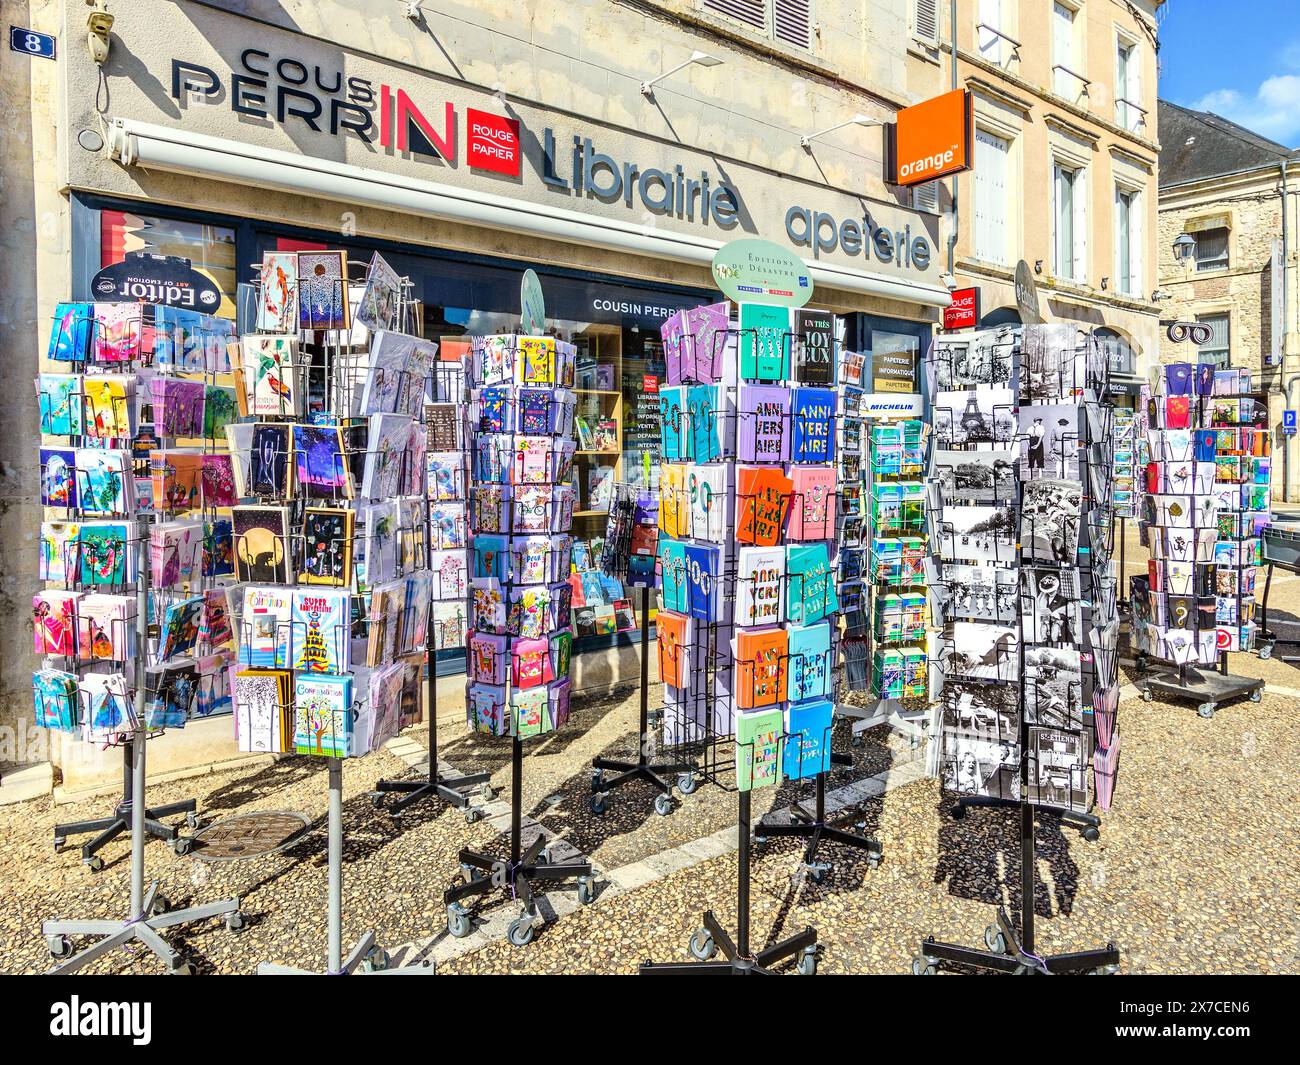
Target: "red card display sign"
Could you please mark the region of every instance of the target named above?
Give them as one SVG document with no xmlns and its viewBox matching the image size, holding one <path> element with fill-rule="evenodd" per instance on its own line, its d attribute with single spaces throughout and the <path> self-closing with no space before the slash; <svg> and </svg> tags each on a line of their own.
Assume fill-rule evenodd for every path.
<svg viewBox="0 0 1300 1065">
<path fill-rule="evenodd" d="M 467 161 L 471 167 L 512 176 L 519 176 L 521 172 L 521 153 L 518 121 L 471 108 L 467 110 Z"/>
</svg>

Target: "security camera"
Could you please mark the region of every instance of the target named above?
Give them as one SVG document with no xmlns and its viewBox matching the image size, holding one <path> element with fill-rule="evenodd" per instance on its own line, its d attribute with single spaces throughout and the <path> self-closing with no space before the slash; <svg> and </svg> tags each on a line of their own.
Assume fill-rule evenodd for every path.
<svg viewBox="0 0 1300 1065">
<path fill-rule="evenodd" d="M 106 10 L 106 0 L 86 0 L 87 5 L 93 8 L 87 19 L 87 45 L 90 56 L 97 65 L 103 65 L 110 55 L 110 32 L 114 22 L 114 16 Z"/>
<path fill-rule="evenodd" d="M 1151 302 L 1158 303 L 1165 301 L 1171 298 L 1170 294 L 1162 289 L 1157 288 L 1151 295 Z"/>
<path fill-rule="evenodd" d="M 940 277 L 941 281 L 949 291 L 954 291 L 958 287 L 958 283 L 955 277 L 950 273 L 944 272 Z"/>
</svg>

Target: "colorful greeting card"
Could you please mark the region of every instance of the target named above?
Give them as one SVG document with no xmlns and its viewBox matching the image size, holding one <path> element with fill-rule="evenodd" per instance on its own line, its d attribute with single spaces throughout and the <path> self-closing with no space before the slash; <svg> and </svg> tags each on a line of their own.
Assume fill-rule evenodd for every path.
<svg viewBox="0 0 1300 1065">
<path fill-rule="evenodd" d="M 39 408 L 39 426 L 42 435 L 70 436 L 83 433 L 83 376 L 78 374 L 41 373 L 36 380 Z"/>
<path fill-rule="evenodd" d="M 267 506 L 240 506 L 232 508 L 232 517 L 235 554 L 235 575 L 240 582 L 289 584 L 292 580 L 291 555 L 289 537 L 289 513 L 287 508 Z"/>
<path fill-rule="evenodd" d="M 810 623 L 838 612 L 839 604 L 834 581 L 831 574 L 827 547 L 825 543 L 787 547 L 787 619 L 792 622 Z"/>
<path fill-rule="evenodd" d="M 791 393 L 788 388 L 772 385 L 741 384 L 738 389 L 737 414 L 737 452 L 740 462 L 769 463 L 782 463 L 789 460 L 791 429 Z"/>
<path fill-rule="evenodd" d="M 774 546 L 780 542 L 786 514 L 793 492 L 793 483 L 779 466 L 739 466 L 737 472 L 737 542 L 759 546 Z"/>
<path fill-rule="evenodd" d="M 746 626 L 758 626 L 781 623 L 783 616 L 783 599 L 785 567 L 785 550 L 781 547 L 742 547 L 738 553 L 736 593 L 736 624 Z"/>
<path fill-rule="evenodd" d="M 784 775 L 790 779 L 806 779 L 830 771 L 830 762 L 833 703 L 827 699 L 803 703 L 791 703 L 788 708 L 783 766 Z"/>
<path fill-rule="evenodd" d="M 782 757 L 784 722 L 781 708 L 776 707 L 739 714 L 736 718 L 736 781 L 739 790 L 745 791 L 778 785 L 782 775 Z"/>
<path fill-rule="evenodd" d="M 739 322 L 741 339 L 740 378 L 747 380 L 776 382 L 788 378 L 789 356 L 792 337 L 791 331 L 790 312 L 788 308 L 754 303 L 741 303 L 739 314 Z"/>
<path fill-rule="evenodd" d="M 294 683 L 294 749 L 295 753 L 329 757 L 348 757 L 361 753 L 355 750 L 352 715 L 353 679 L 351 675 L 335 676 L 315 674 L 297 674 Z"/>
<path fill-rule="evenodd" d="M 798 387 L 793 390 L 792 409 L 793 432 L 790 456 L 793 463 L 833 463 L 835 456 L 836 398 L 835 390 L 809 387 Z"/>
</svg>

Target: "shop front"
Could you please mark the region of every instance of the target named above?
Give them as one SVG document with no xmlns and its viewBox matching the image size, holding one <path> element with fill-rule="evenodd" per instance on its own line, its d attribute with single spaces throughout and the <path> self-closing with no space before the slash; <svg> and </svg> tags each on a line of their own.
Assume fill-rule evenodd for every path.
<svg viewBox="0 0 1300 1065">
<path fill-rule="evenodd" d="M 520 277 L 530 267 L 541 277 L 548 330 L 578 346 L 578 412 L 593 434 L 580 444 L 576 538 L 603 535 L 607 485 L 613 481 L 658 482 L 658 386 L 665 374 L 659 327 L 674 311 L 718 298 L 708 268 L 715 250 L 729 240 L 757 236 L 787 246 L 807 262 L 817 289 L 811 304 L 847 317 L 846 347 L 869 355 L 874 392 L 908 397 L 948 289 L 940 282 L 938 217 L 789 176 L 746 145 L 724 153 L 640 133 L 632 126 L 545 105 L 205 5 L 144 0 L 118 11 L 110 60 L 101 70 L 83 54 L 66 57 L 66 185 L 70 191 L 70 297 L 89 300 L 91 278 L 132 251 L 186 258 L 220 290 L 220 314 L 249 327 L 251 286 L 264 253 L 342 247 L 359 270 L 375 251 L 412 283 L 425 337 L 445 338 L 515 329 L 520 319 Z M 636 644 L 625 617 L 610 630 L 579 632 L 575 689 L 597 690 L 639 678 Z M 162 737 L 150 759 L 158 773 L 234 756 L 227 722 L 194 728 Z M 69 789 L 109 780 L 116 768 L 109 758 L 100 766 L 64 767 Z M 464 702 L 448 683 L 443 713 L 459 713 Z"/>
</svg>

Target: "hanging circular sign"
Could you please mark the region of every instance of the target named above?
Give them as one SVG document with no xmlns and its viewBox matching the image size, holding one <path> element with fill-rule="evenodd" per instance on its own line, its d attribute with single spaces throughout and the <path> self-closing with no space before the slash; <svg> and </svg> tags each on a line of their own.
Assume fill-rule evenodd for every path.
<svg viewBox="0 0 1300 1065">
<path fill-rule="evenodd" d="M 811 299 L 814 286 L 810 269 L 804 261 L 783 247 L 762 239 L 747 238 L 727 243 L 716 252 L 712 261 L 712 272 L 716 286 L 733 301 L 759 303 L 791 307 L 803 307 Z"/>
<path fill-rule="evenodd" d="M 524 271 L 521 281 L 520 291 L 522 332 L 527 335 L 541 335 L 545 328 L 545 304 L 539 277 L 533 269 L 529 268 Z"/>
<path fill-rule="evenodd" d="M 1019 260 L 1015 272 L 1015 291 L 1018 310 L 1023 324 L 1040 324 L 1043 320 L 1040 309 L 1036 284 L 1029 264 L 1024 260 Z"/>
<path fill-rule="evenodd" d="M 92 300 L 105 302 L 118 301 L 148 302 L 187 309 L 202 313 L 215 313 L 221 302 L 221 293 L 212 280 L 192 267 L 191 261 L 183 257 L 158 255 L 144 252 L 127 252 L 124 260 L 101 269 L 93 278 L 90 287 Z"/>
</svg>

